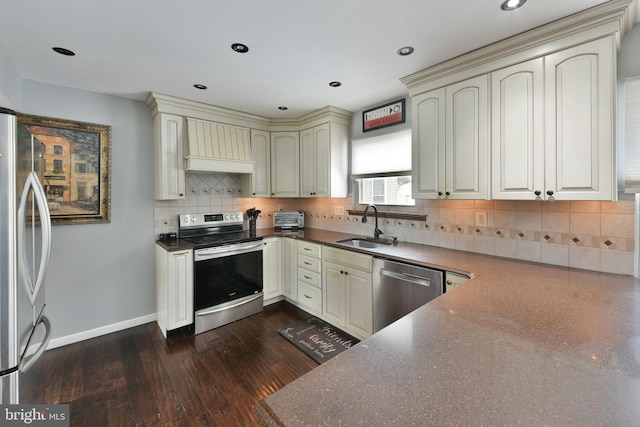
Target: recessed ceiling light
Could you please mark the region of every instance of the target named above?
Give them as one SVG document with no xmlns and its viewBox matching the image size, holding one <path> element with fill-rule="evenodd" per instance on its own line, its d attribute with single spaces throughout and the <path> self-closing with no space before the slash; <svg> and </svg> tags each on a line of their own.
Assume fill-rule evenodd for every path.
<svg viewBox="0 0 640 427">
<path fill-rule="evenodd" d="M 282 111 L 288 110 L 288 107 L 284 106 L 279 106 L 278 109 Z"/>
<path fill-rule="evenodd" d="M 509 11 L 514 10 L 522 6 L 526 3 L 526 0 L 505 0 L 501 5 L 501 9 L 505 11 Z"/>
<path fill-rule="evenodd" d="M 56 52 L 63 55 L 68 56 L 73 56 L 77 55 L 72 51 L 68 49 L 60 47 L 53 47 L 52 49 Z"/>
<path fill-rule="evenodd" d="M 196 89 L 205 90 L 207 89 L 207 86 L 202 84 L 195 84 L 193 85 Z"/>
<path fill-rule="evenodd" d="M 407 56 L 413 53 L 414 52 L 414 48 L 410 46 L 406 46 L 399 49 L 398 48 L 397 54 L 401 56 Z"/>
<path fill-rule="evenodd" d="M 329 83 L 329 86 L 332 87 L 339 87 L 343 84 L 341 82 L 337 81 L 333 81 Z"/>
<path fill-rule="evenodd" d="M 232 50 L 238 53 L 245 53 L 249 51 L 249 47 L 241 43 L 235 43 L 231 45 Z"/>
</svg>

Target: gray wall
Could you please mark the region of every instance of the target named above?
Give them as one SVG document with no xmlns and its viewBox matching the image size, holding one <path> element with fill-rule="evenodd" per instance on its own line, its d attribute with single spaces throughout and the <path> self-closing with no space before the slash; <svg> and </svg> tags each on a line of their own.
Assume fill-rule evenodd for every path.
<svg viewBox="0 0 640 427">
<path fill-rule="evenodd" d="M 22 113 L 108 125 L 112 126 L 111 223 L 102 224 L 53 226 L 52 235 L 52 255 L 46 283 L 47 311 L 52 324 L 54 338 L 63 337 L 155 314 L 154 234 L 153 229 L 153 131 L 150 111 L 144 102 L 25 80 L 22 84 Z"/>
</svg>

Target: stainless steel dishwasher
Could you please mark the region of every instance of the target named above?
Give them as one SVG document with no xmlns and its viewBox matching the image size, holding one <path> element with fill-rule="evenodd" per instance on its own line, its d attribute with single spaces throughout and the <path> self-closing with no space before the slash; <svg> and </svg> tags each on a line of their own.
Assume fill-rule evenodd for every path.
<svg viewBox="0 0 640 427">
<path fill-rule="evenodd" d="M 373 327 L 376 332 L 439 296 L 443 294 L 443 275 L 441 271 L 374 257 L 373 264 Z"/>
</svg>

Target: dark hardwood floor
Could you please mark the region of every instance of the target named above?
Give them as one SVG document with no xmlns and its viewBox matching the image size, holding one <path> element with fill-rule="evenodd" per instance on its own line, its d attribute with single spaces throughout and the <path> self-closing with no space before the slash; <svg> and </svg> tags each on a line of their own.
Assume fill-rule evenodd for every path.
<svg viewBox="0 0 640 427">
<path fill-rule="evenodd" d="M 29 390 L 33 390 L 28 400 L 32 403 L 70 403 L 70 425 L 74 427 L 85 426 L 245 426 L 262 425 L 253 410 L 256 403 L 317 366 L 315 362 L 279 335 L 277 330 L 309 315 L 284 301 L 267 307 L 261 313 L 196 336 L 164 338 L 155 322 L 63 347 L 46 351 L 43 362 L 36 365 L 29 374 Z"/>
</svg>

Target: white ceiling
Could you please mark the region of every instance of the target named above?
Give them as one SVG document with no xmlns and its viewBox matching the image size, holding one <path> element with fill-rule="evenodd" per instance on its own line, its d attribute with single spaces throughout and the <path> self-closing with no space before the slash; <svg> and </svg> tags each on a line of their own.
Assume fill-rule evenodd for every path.
<svg viewBox="0 0 640 427">
<path fill-rule="evenodd" d="M 322 0 L 315 2 L 304 0 L 54 0 L 14 0 L 2 2 L 0 9 L 0 42 L 22 78 L 142 100 L 151 91 L 274 118 L 298 117 L 329 104 L 353 112 L 409 93 L 399 78 L 453 57 L 604 2 L 600 0 L 530 0 L 520 9 L 510 12 L 500 11 L 501 0 Z M 250 51 L 244 54 L 234 53 L 229 46 L 235 42 L 248 44 Z M 54 45 L 76 51 L 75 57 L 66 57 L 51 51 Z M 395 53 L 402 46 L 413 46 L 416 53 L 406 58 Z M 331 88 L 327 83 L 335 80 L 343 82 L 340 88 Z M 206 91 L 194 89 L 196 83 L 208 86 Z M 287 106 L 290 110 L 280 111 L 277 106 Z"/>
</svg>

